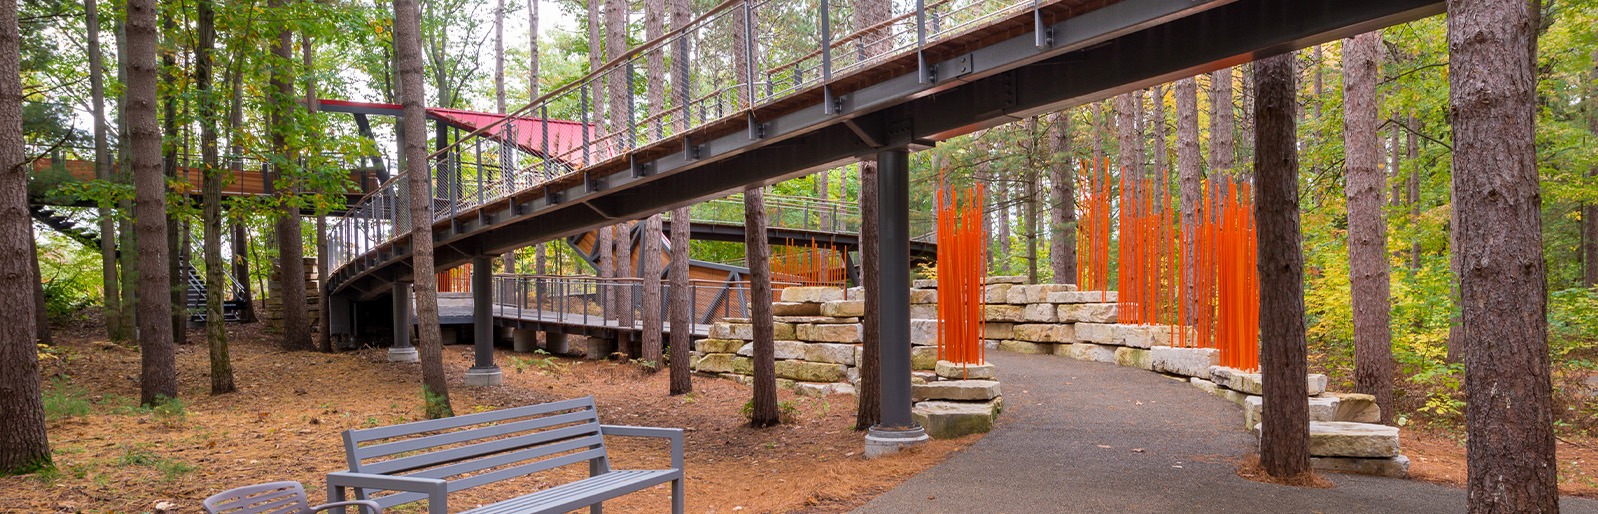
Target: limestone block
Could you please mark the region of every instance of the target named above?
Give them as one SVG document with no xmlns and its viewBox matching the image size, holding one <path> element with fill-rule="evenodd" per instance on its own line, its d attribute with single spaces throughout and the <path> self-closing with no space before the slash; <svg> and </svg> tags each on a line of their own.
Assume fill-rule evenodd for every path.
<svg viewBox="0 0 1598 514">
<path fill-rule="evenodd" d="M 1067 356 L 1074 359 L 1097 362 L 1113 363 L 1117 362 L 1114 347 L 1088 343 L 1075 343 L 1067 345 L 1063 344 L 1056 346 L 1056 355 Z"/>
<path fill-rule="evenodd" d="M 1048 323 L 1044 324 L 1022 324 L 1014 326 L 1014 337 L 1018 340 L 1032 342 L 1061 343 L 1074 343 L 1078 341 L 1074 326 L 1069 324 L 1059 324 Z"/>
<path fill-rule="evenodd" d="M 1026 299 L 1026 303 L 1032 304 L 1041 303 L 1048 303 L 1047 295 L 1058 292 L 1075 292 L 1078 286 L 1071 284 L 1039 284 L 1027 287 L 1025 291 Z"/>
<path fill-rule="evenodd" d="M 860 324 L 801 324 L 796 327 L 798 339 L 815 342 L 854 343 L 862 343 L 862 330 Z"/>
<path fill-rule="evenodd" d="M 934 370 L 937 362 L 937 348 L 934 346 L 917 346 L 911 348 L 911 362 L 912 370 Z"/>
<path fill-rule="evenodd" d="M 912 288 L 917 289 L 936 289 L 937 285 L 937 279 L 916 279 L 912 281 Z"/>
<path fill-rule="evenodd" d="M 723 373 L 719 375 L 722 378 L 731 380 L 736 383 L 747 386 L 752 384 L 752 377 L 748 375 L 744 375 L 733 373 Z"/>
<path fill-rule="evenodd" d="M 1239 406 L 1243 406 L 1247 398 L 1252 396 L 1223 387 L 1219 387 L 1215 393 L 1218 396 Z"/>
<path fill-rule="evenodd" d="M 844 293 L 842 288 L 813 286 L 815 287 L 786 287 L 781 290 L 781 300 L 785 302 L 813 302 L 818 303 L 823 302 L 845 300 Z"/>
<path fill-rule="evenodd" d="M 1339 399 L 1333 421 L 1341 421 L 1371 423 L 1379 422 L 1381 417 L 1380 407 L 1375 403 L 1375 397 L 1369 394 L 1351 393 L 1323 393 L 1323 395 Z"/>
<path fill-rule="evenodd" d="M 807 344 L 801 341 L 787 340 L 777 340 L 773 342 L 774 344 L 774 354 L 776 359 L 802 359 L 805 357 Z M 753 357 L 753 343 L 751 342 L 740 347 L 736 353 L 737 355 L 745 357 Z"/>
<path fill-rule="evenodd" d="M 796 360 L 778 360 L 775 364 L 777 377 L 804 382 L 840 382 L 847 379 L 845 365 L 837 364 Z"/>
<path fill-rule="evenodd" d="M 983 348 L 990 350 L 996 350 L 998 347 L 998 345 L 1001 341 L 997 339 L 983 339 Z"/>
<path fill-rule="evenodd" d="M 802 359 L 806 361 L 850 365 L 856 365 L 855 354 L 856 346 L 849 344 L 827 343 L 810 343 L 803 345 Z"/>
<path fill-rule="evenodd" d="M 832 394 L 840 394 L 857 395 L 857 388 L 851 383 L 836 383 L 831 385 Z"/>
<path fill-rule="evenodd" d="M 751 322 L 750 318 L 734 317 L 726 317 L 720 321 L 731 324 L 750 324 Z"/>
<path fill-rule="evenodd" d="M 945 380 L 912 386 L 912 399 L 917 402 L 928 400 L 974 401 L 986 401 L 1001 396 L 1000 383 L 992 380 Z"/>
<path fill-rule="evenodd" d="M 1008 284 L 992 284 L 984 286 L 984 304 L 1001 304 L 1006 302 L 1009 289 L 1014 286 Z"/>
<path fill-rule="evenodd" d="M 1257 395 L 1262 394 L 1262 375 L 1258 373 L 1249 373 L 1233 372 L 1225 385 L 1231 389 L 1249 394 Z M 1325 391 L 1327 380 L 1325 376 L 1320 374 L 1311 374 L 1306 377 L 1309 395 L 1313 396 L 1321 394 Z"/>
<path fill-rule="evenodd" d="M 800 396 L 817 397 L 824 397 L 833 393 L 833 383 L 828 383 L 795 382 L 793 390 Z"/>
<path fill-rule="evenodd" d="M 733 362 L 735 355 L 728 353 L 711 353 L 705 355 L 698 360 L 693 362 L 695 370 L 704 373 L 725 373 L 733 371 Z"/>
<path fill-rule="evenodd" d="M 1014 305 L 1023 305 L 1027 303 L 1028 290 L 1036 286 L 1028 285 L 1015 285 L 1010 288 L 1006 295 L 1006 303 Z"/>
<path fill-rule="evenodd" d="M 1313 422 L 1328 421 L 1334 421 L 1337 408 L 1337 400 L 1333 398 L 1323 398 L 1313 397 L 1307 399 L 1308 405 L 1308 419 Z M 1244 410 L 1245 418 L 1244 425 L 1246 429 L 1251 430 L 1262 420 L 1263 408 L 1263 397 L 1250 395 L 1245 398 L 1242 406 Z"/>
<path fill-rule="evenodd" d="M 838 320 L 848 319 L 850 318 L 837 318 L 826 316 L 815 315 L 811 316 L 774 316 L 774 321 L 781 323 L 799 324 L 810 323 L 832 323 Z M 819 304 L 814 304 L 819 311 Z"/>
<path fill-rule="evenodd" d="M 696 342 L 696 349 L 701 352 L 706 353 L 736 353 L 746 342 L 742 340 L 728 339 L 703 339 Z"/>
<path fill-rule="evenodd" d="M 751 358 L 742 356 L 733 358 L 730 372 L 739 375 L 753 375 L 753 362 Z"/>
<path fill-rule="evenodd" d="M 820 314 L 820 304 L 811 302 L 776 302 L 772 303 L 774 316 L 815 316 Z"/>
<path fill-rule="evenodd" d="M 847 380 L 851 384 L 858 386 L 860 379 L 859 367 L 849 367 L 846 371 Z M 857 352 L 856 362 L 860 362 Z"/>
<path fill-rule="evenodd" d="M 773 325 L 773 340 L 792 340 L 797 338 L 795 324 L 776 322 Z"/>
<path fill-rule="evenodd" d="M 937 290 L 933 288 L 924 289 L 919 288 L 910 290 L 910 300 L 911 304 L 936 304 L 938 300 Z"/>
<path fill-rule="evenodd" d="M 1026 284 L 1028 279 L 1024 276 L 989 276 L 984 278 L 984 284 Z"/>
<path fill-rule="evenodd" d="M 1117 313 L 1116 304 L 1110 303 L 1076 303 L 1074 304 L 1060 304 L 1056 306 L 1056 317 L 1059 322 L 1072 323 L 1080 322 L 1101 323 L 1114 323 L 1117 319 Z"/>
<path fill-rule="evenodd" d="M 1339 399 L 1331 397 L 1311 397 L 1307 399 L 1308 401 L 1308 412 L 1310 421 L 1337 421 L 1336 416 L 1340 401 Z"/>
<path fill-rule="evenodd" d="M 931 400 L 917 403 L 912 410 L 913 419 L 922 426 L 930 437 L 938 439 L 946 439 L 990 431 L 997 411 L 1000 409 L 998 399 L 985 402 L 956 402 Z"/>
<path fill-rule="evenodd" d="M 864 316 L 865 310 L 864 300 L 840 300 L 838 301 L 831 301 L 822 303 L 820 309 L 821 315 L 835 317 L 855 317 Z"/>
<path fill-rule="evenodd" d="M 1313 396 L 1319 395 L 1325 392 L 1327 388 L 1328 380 L 1326 376 L 1322 374 L 1309 374 L 1307 377 L 1308 395 Z"/>
<path fill-rule="evenodd" d="M 1399 428 L 1367 423 L 1341 422 L 1319 422 L 1311 421 L 1309 425 L 1311 455 L 1317 457 L 1395 457 L 1399 455 Z"/>
<path fill-rule="evenodd" d="M 852 350 L 853 360 L 856 366 L 857 366 L 864 361 L 863 356 L 863 345 L 853 345 L 854 349 Z M 857 370 L 854 368 L 850 368 L 858 374 Z"/>
<path fill-rule="evenodd" d="M 1010 323 L 994 322 L 984 323 L 982 337 L 985 339 L 1014 339 L 1014 324 Z"/>
<path fill-rule="evenodd" d="M 983 306 L 983 312 L 985 320 L 989 322 L 1020 322 L 1024 320 L 1023 311 L 1023 307 L 1016 305 L 1004 305 L 988 304 Z"/>
<path fill-rule="evenodd" d="M 1216 384 L 1208 380 L 1195 377 L 1190 377 L 1189 380 L 1190 384 L 1197 388 L 1215 395 L 1219 388 Z"/>
<path fill-rule="evenodd" d="M 735 324 L 722 322 L 712 325 L 709 336 L 718 339 L 730 339 L 753 340 L 753 327 L 749 324 Z"/>
<path fill-rule="evenodd" d="M 1049 293 L 1045 295 L 1045 302 L 1061 304 L 1072 303 L 1114 303 L 1118 301 L 1118 291 L 1058 291 Z"/>
<path fill-rule="evenodd" d="M 1023 309 L 1023 320 L 1028 322 L 1045 323 L 1053 323 L 1057 321 L 1056 307 L 1052 304 L 1037 303 L 1039 304 L 1027 304 Z"/>
<path fill-rule="evenodd" d="M 911 319 L 938 319 L 937 304 L 912 304 L 910 307 L 910 315 Z"/>
<path fill-rule="evenodd" d="M 1047 355 L 1053 353 L 1053 344 L 1049 343 L 1037 343 L 1013 340 L 1005 340 L 1000 342 L 999 347 L 1000 350 L 1024 354 L 1030 354 Z"/>
<path fill-rule="evenodd" d="M 795 388 L 798 382 L 790 379 L 782 378 L 776 378 L 775 382 L 777 387 L 781 389 L 787 389 L 791 390 Z"/>
<path fill-rule="evenodd" d="M 918 384 L 932 382 L 938 380 L 938 377 L 932 371 L 918 370 L 912 370 L 911 377 L 912 384 Z"/>
<path fill-rule="evenodd" d="M 1146 349 L 1152 348 L 1156 344 L 1169 344 L 1169 338 L 1157 338 L 1156 334 L 1160 332 L 1160 327 L 1136 325 L 1114 325 L 1119 333 L 1120 344 L 1130 347 Z"/>
<path fill-rule="evenodd" d="M 991 380 L 995 379 L 995 367 L 990 363 L 975 364 L 957 363 L 945 360 L 938 360 L 935 366 L 935 372 L 937 377 L 954 380 Z"/>
<path fill-rule="evenodd" d="M 1311 457 L 1312 468 L 1316 470 L 1340 473 L 1368 475 L 1397 478 L 1407 478 L 1410 460 L 1407 456 L 1399 455 L 1394 457 L 1382 458 L 1326 457 Z"/>
<path fill-rule="evenodd" d="M 1152 370 L 1152 366 L 1149 350 L 1138 348 L 1123 347 L 1115 349 L 1116 361 L 1117 365 L 1147 370 Z"/>
<path fill-rule="evenodd" d="M 864 289 L 861 285 L 855 287 L 847 288 L 845 291 L 845 300 L 864 300 Z"/>
<path fill-rule="evenodd" d="M 938 339 L 938 330 L 940 321 L 935 319 L 912 319 L 910 322 L 910 340 L 912 345 L 917 346 L 933 346 L 937 345 Z"/>
<path fill-rule="evenodd" d="M 1154 346 L 1151 350 L 1152 365 L 1155 371 L 1191 377 L 1209 378 L 1209 368 L 1218 362 L 1219 350 L 1211 348 L 1175 348 L 1167 346 Z"/>
<path fill-rule="evenodd" d="M 1095 323 L 1074 323 L 1075 336 L 1081 341 L 1101 344 L 1120 345 L 1119 335 L 1115 328 L 1119 325 Z"/>
</svg>

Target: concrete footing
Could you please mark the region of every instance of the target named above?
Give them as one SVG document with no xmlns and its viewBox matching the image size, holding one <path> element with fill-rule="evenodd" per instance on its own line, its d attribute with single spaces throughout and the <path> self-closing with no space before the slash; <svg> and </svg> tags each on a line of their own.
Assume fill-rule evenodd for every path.
<svg viewBox="0 0 1598 514">
<path fill-rule="evenodd" d="M 530 329 L 513 329 L 512 334 L 512 338 L 513 351 L 519 353 L 528 353 L 534 351 L 537 347 L 537 337 L 538 331 Z"/>
<path fill-rule="evenodd" d="M 545 348 L 548 353 L 556 355 L 566 355 L 571 352 L 568 341 L 567 334 L 558 332 L 545 332 Z"/>
<path fill-rule="evenodd" d="M 475 367 L 468 370 L 464 378 L 466 385 L 474 387 L 481 387 L 498 386 L 503 383 L 503 375 L 501 369 L 498 366 L 486 368 L 479 368 Z"/>
<path fill-rule="evenodd" d="M 918 445 L 927 442 L 929 438 L 923 428 L 918 426 L 908 429 L 886 429 L 878 426 L 874 426 L 869 429 L 865 439 L 864 456 L 869 459 L 895 454 L 906 447 Z"/>
<path fill-rule="evenodd" d="M 419 356 L 416 347 L 391 347 L 388 351 L 388 361 L 393 362 L 419 362 Z"/>
</svg>

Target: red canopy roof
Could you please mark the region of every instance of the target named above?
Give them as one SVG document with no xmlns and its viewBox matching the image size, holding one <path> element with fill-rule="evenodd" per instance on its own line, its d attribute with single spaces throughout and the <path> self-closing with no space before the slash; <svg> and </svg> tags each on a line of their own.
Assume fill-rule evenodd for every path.
<svg viewBox="0 0 1598 514">
<path fill-rule="evenodd" d="M 575 168 L 580 166 L 581 153 L 584 124 L 572 121 L 518 116 L 510 121 L 510 134 L 515 141 L 506 141 L 505 125 L 497 125 L 481 135 L 488 140 L 514 143 L 527 153 L 543 156 L 547 128 L 547 144 L 550 157 L 568 164 Z M 425 109 L 429 117 L 435 120 L 466 131 L 474 131 L 504 119 L 507 115 L 446 108 L 430 107 Z M 402 113 L 401 105 L 395 104 L 323 99 L 319 101 L 323 111 L 372 114 L 398 116 Z M 596 124 L 587 124 L 588 138 L 598 139 L 598 129 Z M 599 151 L 597 140 L 594 150 L 596 161 L 604 152 Z"/>
</svg>

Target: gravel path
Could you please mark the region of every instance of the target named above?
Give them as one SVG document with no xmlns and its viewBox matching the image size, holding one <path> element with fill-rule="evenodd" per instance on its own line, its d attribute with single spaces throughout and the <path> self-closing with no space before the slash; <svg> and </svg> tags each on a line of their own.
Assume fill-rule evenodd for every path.
<svg viewBox="0 0 1598 514">
<path fill-rule="evenodd" d="M 887 492 L 854 512 L 862 513 L 961 512 L 1015 513 L 1094 512 L 1185 512 L 1199 508 L 1231 513 L 1339 512 L 1358 513 L 1453 513 L 1466 511 L 1464 490 L 1415 481 L 1347 475 L 1327 474 L 1337 487 L 1329 489 L 1306 489 L 1258 483 L 1235 476 L 1236 463 L 1253 445 L 1253 437 L 1242 429 L 1242 413 L 1238 406 L 1171 378 L 1141 370 L 1052 356 L 1035 356 L 992 351 L 987 356 L 997 366 L 1007 406 L 994 431 L 969 448 Z M 1598 512 L 1598 501 L 1566 497 L 1562 502 L 1562 512 Z"/>
</svg>

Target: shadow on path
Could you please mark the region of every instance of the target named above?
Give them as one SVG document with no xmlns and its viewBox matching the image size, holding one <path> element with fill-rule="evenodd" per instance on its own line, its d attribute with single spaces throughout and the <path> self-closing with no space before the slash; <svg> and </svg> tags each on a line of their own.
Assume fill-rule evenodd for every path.
<svg viewBox="0 0 1598 514">
<path fill-rule="evenodd" d="M 987 356 L 997 367 L 1005 399 L 1005 410 L 993 432 L 948 460 L 916 476 L 854 511 L 860 513 L 924 513 L 1187 512 L 1196 510 L 1235 513 L 1335 512 L 1340 513 L 1453 513 L 1465 511 L 1465 490 L 1416 481 L 1337 474 L 1325 475 L 1338 485 L 1331 489 L 1307 489 L 1251 482 L 1235 475 L 1236 463 L 1254 447 L 1253 436 L 1243 430 L 1241 408 L 1183 382 L 1142 370 L 1052 356 L 1039 356 L 990 351 Z M 1565 497 L 1561 503 L 1563 512 L 1598 512 L 1598 501 Z"/>
</svg>

